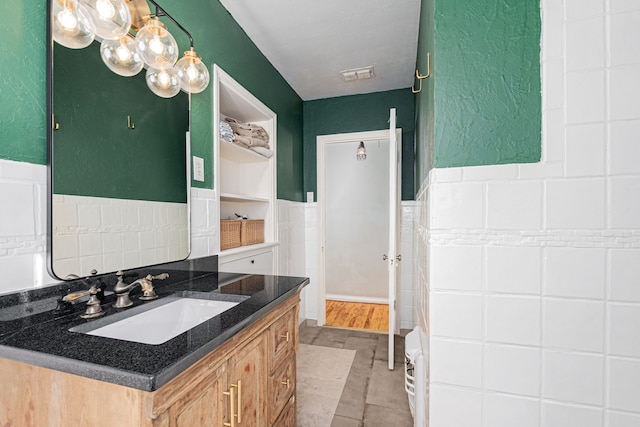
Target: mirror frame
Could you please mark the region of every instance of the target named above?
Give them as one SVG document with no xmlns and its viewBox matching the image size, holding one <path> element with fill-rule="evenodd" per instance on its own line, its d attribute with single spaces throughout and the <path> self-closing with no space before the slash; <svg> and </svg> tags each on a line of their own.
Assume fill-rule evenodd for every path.
<svg viewBox="0 0 640 427">
<path fill-rule="evenodd" d="M 46 6 L 46 107 L 47 114 L 46 123 L 46 163 L 47 167 L 46 222 L 46 268 L 49 275 L 54 279 L 63 281 L 76 280 L 73 278 L 61 278 L 55 274 L 53 259 L 53 177 L 54 111 L 53 99 L 54 95 L 54 43 L 52 32 L 51 13 L 53 0 L 45 0 Z M 191 111 L 192 105 L 191 94 L 187 93 L 187 130 L 185 138 L 186 199 L 187 217 L 187 252 L 184 258 L 166 261 L 154 264 L 128 267 L 127 270 L 131 270 L 156 266 L 172 262 L 177 262 L 187 260 L 191 253 L 191 161 L 191 142 L 192 116 Z M 103 275 L 113 274 L 113 271 L 98 272 L 98 276 Z"/>
</svg>

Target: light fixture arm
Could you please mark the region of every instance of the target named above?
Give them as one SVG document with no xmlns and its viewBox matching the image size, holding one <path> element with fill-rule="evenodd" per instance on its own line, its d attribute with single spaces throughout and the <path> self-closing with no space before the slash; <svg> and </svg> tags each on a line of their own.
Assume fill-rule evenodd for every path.
<svg viewBox="0 0 640 427">
<path fill-rule="evenodd" d="M 168 13 L 157 3 L 153 0 L 147 0 L 155 6 L 155 17 L 159 17 L 163 16 L 168 18 L 180 29 L 186 34 L 189 39 L 190 47 L 193 48 L 194 44 L 193 39 L 190 33 L 176 20 Z"/>
</svg>

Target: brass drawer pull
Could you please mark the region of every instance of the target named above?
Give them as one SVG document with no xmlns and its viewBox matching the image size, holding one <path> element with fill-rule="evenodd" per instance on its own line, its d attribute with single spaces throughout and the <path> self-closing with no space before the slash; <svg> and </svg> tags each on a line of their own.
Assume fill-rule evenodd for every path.
<svg viewBox="0 0 640 427">
<path fill-rule="evenodd" d="M 287 330 L 286 334 L 282 334 L 281 333 L 280 338 L 285 338 L 285 341 L 288 343 L 290 340 L 290 332 L 288 331 Z"/>
<path fill-rule="evenodd" d="M 288 379 L 285 380 L 287 381 L 281 381 L 282 386 L 283 385 L 286 385 L 287 389 L 291 388 L 290 387 L 290 380 Z"/>
</svg>

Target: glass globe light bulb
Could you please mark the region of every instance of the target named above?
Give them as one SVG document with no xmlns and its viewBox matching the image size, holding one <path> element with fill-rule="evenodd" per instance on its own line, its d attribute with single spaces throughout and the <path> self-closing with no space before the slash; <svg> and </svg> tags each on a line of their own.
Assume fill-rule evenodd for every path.
<svg viewBox="0 0 640 427">
<path fill-rule="evenodd" d="M 191 93 L 199 93 L 205 90 L 209 83 L 210 76 L 207 68 L 203 63 L 199 54 L 196 53 L 192 47 L 189 51 L 185 52 L 183 57 L 177 62 L 175 67 L 177 70 L 178 76 L 180 80 L 181 89 L 186 92 Z"/>
<path fill-rule="evenodd" d="M 64 9 L 58 13 L 57 18 L 59 22 L 65 30 L 70 31 L 75 31 L 78 25 L 78 21 L 72 12 L 68 9 Z"/>
<path fill-rule="evenodd" d="M 74 49 L 79 49 L 89 46 L 95 38 L 95 29 L 92 22 L 88 17 L 88 13 L 84 7 L 75 0 L 52 0 L 52 17 L 53 15 L 52 27 L 53 39 L 59 44 L 66 47 Z"/>
<path fill-rule="evenodd" d="M 149 88 L 157 95 L 164 98 L 170 98 L 178 94 L 180 90 L 180 81 L 178 77 L 177 70 L 173 67 L 169 68 L 161 69 L 148 68 L 146 75 L 146 81 Z"/>
<path fill-rule="evenodd" d="M 158 18 L 148 21 L 146 25 L 137 32 L 135 40 L 136 47 L 143 61 L 151 68 L 161 69 L 173 67 L 178 57 L 178 46 L 175 40 L 166 27 Z"/>
<path fill-rule="evenodd" d="M 100 49 L 101 58 L 110 70 L 119 75 L 129 77 L 138 74 L 142 69 L 144 65 L 135 47 L 135 43 L 132 36 L 128 35 L 119 40 L 103 40 Z"/>
<path fill-rule="evenodd" d="M 116 8 L 109 1 L 105 0 L 96 0 L 96 9 L 101 18 L 106 19 L 110 19 L 114 17 L 116 12 Z"/>
<path fill-rule="evenodd" d="M 158 36 L 154 36 L 149 42 L 149 47 L 154 54 L 158 55 L 162 54 L 164 47 Z"/>
<path fill-rule="evenodd" d="M 117 40 L 123 38 L 128 32 L 131 26 L 131 12 L 125 0 L 78 0 L 85 5 L 95 26 L 96 35 L 105 40 Z"/>
</svg>

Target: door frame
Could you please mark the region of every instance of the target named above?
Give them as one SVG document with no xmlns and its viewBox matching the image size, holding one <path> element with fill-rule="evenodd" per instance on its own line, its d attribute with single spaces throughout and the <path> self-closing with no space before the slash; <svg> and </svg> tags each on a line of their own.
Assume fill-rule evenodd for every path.
<svg viewBox="0 0 640 427">
<path fill-rule="evenodd" d="M 354 142 L 355 141 L 372 141 L 389 138 L 389 128 L 381 130 L 323 135 L 317 136 L 316 140 L 317 156 L 317 207 L 318 211 L 317 244 L 318 263 L 317 316 L 317 320 L 318 326 L 323 326 L 326 322 L 326 300 L 325 295 L 326 291 L 325 276 L 325 258 L 324 254 L 326 218 L 325 217 L 325 169 L 326 165 L 325 154 L 325 146 L 329 144 Z M 402 134 L 402 128 L 396 128 L 396 139 L 401 142 Z M 390 304 L 387 298 L 383 303 Z M 395 327 L 390 324 L 390 328 Z"/>
</svg>

